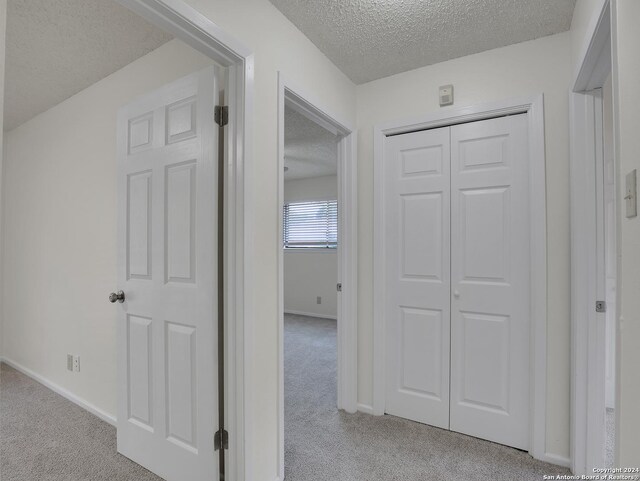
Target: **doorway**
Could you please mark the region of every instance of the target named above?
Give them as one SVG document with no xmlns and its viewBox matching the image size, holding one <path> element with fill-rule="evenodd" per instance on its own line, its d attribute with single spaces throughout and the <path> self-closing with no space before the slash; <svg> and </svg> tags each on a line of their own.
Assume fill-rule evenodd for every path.
<svg viewBox="0 0 640 481">
<path fill-rule="evenodd" d="M 527 115 L 521 114 L 393 136 L 387 139 L 385 155 L 386 295 L 387 355 L 386 413 L 392 414 L 526 450 L 529 446 L 529 221 L 529 205 Z"/>
<path fill-rule="evenodd" d="M 374 415 L 390 413 L 527 450 L 537 459 L 545 459 L 546 313 L 546 274 L 545 189 L 542 96 L 526 101 L 510 101 L 434 113 L 412 123 L 394 122 L 377 127 L 375 156 L 374 309 Z M 409 288 L 393 286 L 401 282 L 409 284 Z M 406 298 L 413 289 L 415 299 Z"/>
<path fill-rule="evenodd" d="M 355 130 L 338 120 L 287 81 L 279 73 L 279 110 L 278 114 L 279 176 L 278 282 L 279 352 L 279 471 L 281 480 L 285 474 L 285 419 L 290 419 L 288 413 L 303 413 L 296 421 L 304 424 L 303 400 L 285 393 L 285 388 L 294 393 L 296 379 L 301 380 L 306 372 L 300 370 L 306 362 L 313 371 L 313 356 L 324 365 L 314 372 L 327 386 L 313 385 L 322 392 L 325 409 L 355 412 L 357 395 L 357 327 L 357 228 L 356 149 Z M 315 349 L 305 351 L 304 342 L 314 343 Z M 320 406 L 311 399 L 311 406 Z"/>
<path fill-rule="evenodd" d="M 617 235 L 620 223 L 620 193 L 617 184 L 619 174 L 615 159 L 615 129 L 612 85 L 612 14 L 610 2 L 606 1 L 598 17 L 594 19 L 591 35 L 586 39 L 583 58 L 575 78 L 570 96 L 571 144 L 571 276 L 572 288 L 571 311 L 572 343 L 571 374 L 572 384 L 571 411 L 572 471 L 577 475 L 589 474 L 598 469 L 615 466 L 615 415 L 617 359 L 616 347 L 619 331 L 617 311 L 618 301 L 618 246 Z"/>
</svg>

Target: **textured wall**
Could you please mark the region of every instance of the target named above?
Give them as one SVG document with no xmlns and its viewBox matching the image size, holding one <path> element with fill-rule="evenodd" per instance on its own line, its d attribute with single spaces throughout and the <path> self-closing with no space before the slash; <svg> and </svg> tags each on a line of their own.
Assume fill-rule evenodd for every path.
<svg viewBox="0 0 640 481">
<path fill-rule="evenodd" d="M 545 95 L 545 121 L 547 204 L 548 291 L 547 452 L 565 458 L 569 456 L 569 384 L 570 364 L 569 220 L 569 199 L 568 88 L 570 76 L 570 34 L 563 33 L 430 66 L 358 86 L 358 116 L 359 140 L 358 144 L 359 234 L 359 298 L 358 391 L 359 403 L 372 403 L 373 275 L 373 125 L 387 120 L 410 117 L 438 110 L 438 86 L 453 83 L 455 91 L 455 106 L 459 107 L 520 96 Z"/>
</svg>

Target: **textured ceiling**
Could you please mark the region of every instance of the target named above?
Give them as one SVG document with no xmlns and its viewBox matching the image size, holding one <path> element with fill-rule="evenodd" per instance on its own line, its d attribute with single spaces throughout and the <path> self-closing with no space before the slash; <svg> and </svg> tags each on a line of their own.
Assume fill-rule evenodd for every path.
<svg viewBox="0 0 640 481">
<path fill-rule="evenodd" d="M 569 30 L 576 0 L 269 0 L 294 24 L 339 68 L 357 84 L 447 60 Z"/>
<path fill-rule="evenodd" d="M 290 180 L 331 175 L 337 174 L 337 137 L 325 129 L 289 107 L 285 107 L 285 127 L 284 150 L 285 166 L 289 169 L 284 173 L 285 180 Z"/>
<path fill-rule="evenodd" d="M 10 130 L 116 71 L 171 39 L 170 35 L 150 24 L 112 0 L 9 0 L 7 8 L 6 66 L 4 128 Z"/>
</svg>

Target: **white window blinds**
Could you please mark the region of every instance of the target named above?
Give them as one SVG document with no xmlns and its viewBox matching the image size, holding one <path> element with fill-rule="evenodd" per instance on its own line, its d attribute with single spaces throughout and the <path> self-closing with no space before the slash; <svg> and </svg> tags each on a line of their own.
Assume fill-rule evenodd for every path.
<svg viewBox="0 0 640 481">
<path fill-rule="evenodd" d="M 336 199 L 328 201 L 301 202 L 289 203 L 284 206 L 284 248 L 337 248 L 337 221 L 338 213 Z"/>
</svg>

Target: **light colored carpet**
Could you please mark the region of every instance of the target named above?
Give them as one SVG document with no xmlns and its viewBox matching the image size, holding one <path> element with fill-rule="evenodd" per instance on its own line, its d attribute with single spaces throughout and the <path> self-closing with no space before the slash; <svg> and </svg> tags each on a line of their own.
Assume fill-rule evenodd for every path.
<svg viewBox="0 0 640 481">
<path fill-rule="evenodd" d="M 535 460 L 525 452 L 471 437 L 390 416 L 377 417 L 361 413 L 347 414 L 336 410 L 336 322 L 304 316 L 285 315 L 285 481 L 437 481 L 540 481 L 544 474 L 569 474 L 569 470 Z"/>
<path fill-rule="evenodd" d="M 607 408 L 606 417 L 606 435 L 605 458 L 605 467 L 609 468 L 613 468 L 615 463 L 615 457 L 614 453 L 615 443 L 615 411 L 611 408 Z"/>
<path fill-rule="evenodd" d="M 0 480 L 8 481 L 162 481 L 158 477 L 116 452 L 116 429 L 40 384 L 3 363 L 0 367 Z"/>
</svg>

